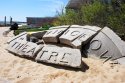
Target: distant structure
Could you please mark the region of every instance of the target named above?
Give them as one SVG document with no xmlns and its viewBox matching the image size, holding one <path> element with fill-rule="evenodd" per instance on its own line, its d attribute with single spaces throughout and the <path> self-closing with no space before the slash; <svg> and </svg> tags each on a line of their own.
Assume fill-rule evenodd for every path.
<svg viewBox="0 0 125 83">
<path fill-rule="evenodd" d="M 86 4 L 90 4 L 92 0 L 70 0 L 67 5 L 66 8 L 68 9 L 72 9 L 76 10 L 80 8 L 81 8 L 82 5 Z"/>
<path fill-rule="evenodd" d="M 27 25 L 31 26 L 32 27 L 40 27 L 46 24 L 52 24 L 52 22 L 57 18 L 53 17 L 42 17 L 44 18 L 40 17 L 27 17 Z"/>
<path fill-rule="evenodd" d="M 12 23 L 12 17 L 10 15 L 10 26 Z"/>
<path fill-rule="evenodd" d="M 6 15 L 4 18 L 4 24 L 6 27 Z"/>
</svg>

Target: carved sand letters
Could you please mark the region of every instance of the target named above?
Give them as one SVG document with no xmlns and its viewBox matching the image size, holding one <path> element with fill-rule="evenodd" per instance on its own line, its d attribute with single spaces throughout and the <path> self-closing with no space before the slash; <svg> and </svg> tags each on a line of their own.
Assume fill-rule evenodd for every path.
<svg viewBox="0 0 125 83">
<path fill-rule="evenodd" d="M 66 48 L 65 46 L 65 48 L 59 47 L 52 47 L 46 46 L 48 47 L 43 47 L 43 48 L 39 53 L 36 58 L 37 62 L 38 61 L 44 62 L 57 64 L 64 65 L 74 67 L 80 68 L 81 66 L 81 54 L 79 50 L 77 49 Z"/>
<path fill-rule="evenodd" d="M 76 26 L 72 26 L 62 35 L 61 35 L 59 39 L 60 39 L 60 43 L 72 46 L 73 48 L 77 48 L 81 49 L 81 45 L 85 45 L 90 39 L 92 39 L 95 34 L 100 30 L 102 30 L 100 28 L 96 27 L 97 28 L 93 27 L 91 30 L 91 28 L 87 26 L 83 26 L 85 27 L 74 25 Z M 96 31 L 93 30 L 94 28 L 95 30 Z"/>
<path fill-rule="evenodd" d="M 12 38 L 7 42 L 8 44 L 13 41 L 24 40 L 26 41 L 27 39 L 27 33 L 25 32 L 22 33 Z"/>
<path fill-rule="evenodd" d="M 105 28 L 100 31 L 102 32 L 99 32 L 99 34 L 93 38 L 88 46 L 89 46 L 88 53 L 89 56 L 93 56 L 94 55 L 101 58 L 106 58 L 106 60 L 110 60 L 108 59 L 115 60 L 121 58 L 123 56 L 125 56 L 125 52 L 122 50 L 125 50 L 125 44 L 113 31 L 106 27 Z"/>
<path fill-rule="evenodd" d="M 17 54 L 21 56 L 30 57 L 32 57 L 33 58 L 37 52 L 37 51 L 43 47 L 42 45 L 38 45 L 35 43 L 30 42 L 26 41 L 27 40 L 23 38 L 25 38 L 25 35 L 21 35 L 23 36 L 17 36 L 17 39 L 15 36 L 15 39 L 12 39 L 11 42 L 10 41 L 6 49 L 11 52 L 15 54 Z"/>
<path fill-rule="evenodd" d="M 125 55 L 125 43 L 110 29 L 106 27 L 101 30 L 101 28 L 94 26 L 84 26 L 74 25 L 70 26 L 66 25 L 68 26 L 61 26 L 53 27 L 46 31 L 42 31 L 37 33 L 34 33 L 29 36 L 28 37 L 28 33 L 25 32 L 18 35 L 14 37 L 7 42 L 8 44 L 7 48 L 6 49 L 12 53 L 13 53 L 20 56 L 31 58 L 39 62 L 43 62 L 60 65 L 73 67 L 77 68 L 81 68 L 82 62 L 82 52 L 83 54 L 87 54 L 86 56 L 92 57 L 95 56 L 100 58 L 101 59 L 106 59 L 105 61 L 109 60 L 113 60 L 117 61 L 122 64 L 124 63 L 125 64 Z M 31 39 L 34 37 L 38 40 L 34 42 L 30 42 L 27 38 Z"/>
<path fill-rule="evenodd" d="M 43 35 L 43 40 L 46 42 L 54 43 L 58 43 L 59 41 L 59 37 L 63 32 L 64 34 L 65 30 L 69 27 L 63 27 L 65 28 L 60 28 L 56 29 L 48 30 L 44 36 Z"/>
</svg>

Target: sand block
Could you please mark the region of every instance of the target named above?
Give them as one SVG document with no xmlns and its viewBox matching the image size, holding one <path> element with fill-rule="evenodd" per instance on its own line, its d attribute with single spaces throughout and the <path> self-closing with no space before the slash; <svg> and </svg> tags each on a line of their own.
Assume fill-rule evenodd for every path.
<svg viewBox="0 0 125 83">
<path fill-rule="evenodd" d="M 31 36 L 29 41 L 35 43 L 36 43 L 40 40 L 39 39 L 33 36 Z"/>
<path fill-rule="evenodd" d="M 23 40 L 19 40 L 21 41 L 14 41 L 9 44 L 6 49 L 11 52 L 20 56 L 27 57 L 29 57 L 34 58 L 36 54 L 37 54 L 40 49 L 42 49 L 43 46 L 42 45 L 38 45 L 35 43 L 30 42 Z"/>
<path fill-rule="evenodd" d="M 100 31 L 102 29 L 100 27 L 96 26 L 84 25 L 86 26 L 74 25 L 69 26 L 72 28 L 82 28 L 86 29 L 84 28 L 89 29 L 96 32 Z"/>
<path fill-rule="evenodd" d="M 125 65 L 125 57 L 121 57 L 123 58 L 120 58 L 114 61 L 119 64 Z"/>
<path fill-rule="evenodd" d="M 43 40 L 46 42 L 55 43 L 59 42 L 59 39 L 60 35 L 68 28 L 57 28 L 59 29 L 54 29 L 48 30 L 44 36 L 43 35 Z"/>
<path fill-rule="evenodd" d="M 27 34 L 28 36 L 27 32 L 24 32 L 20 34 L 16 36 L 15 36 L 6 42 L 8 43 L 8 44 L 12 42 L 13 41 L 23 40 L 27 40 Z"/>
<path fill-rule="evenodd" d="M 71 26 L 69 25 L 62 25 L 62 26 L 50 27 L 49 30 L 54 29 L 66 28 L 69 28 Z"/>
<path fill-rule="evenodd" d="M 96 36 L 96 32 L 97 34 L 99 30 L 100 32 L 101 28 L 98 27 L 86 26 L 73 25 L 62 35 L 61 36 L 59 39 L 60 39 L 60 43 L 64 44 L 69 45 L 75 48 L 81 48 L 81 45 L 85 45 L 88 41 L 94 37 L 95 34 Z"/>
<path fill-rule="evenodd" d="M 12 38 L 8 41 L 8 45 L 6 49 L 11 52 L 20 56 L 31 57 L 33 58 L 36 54 L 38 50 L 39 51 L 40 48 L 41 50 L 42 46 L 43 45 L 37 45 L 36 43 L 28 42 L 27 39 L 28 41 L 28 36 L 30 36 L 26 33 L 28 32 L 24 32 Z"/>
<path fill-rule="evenodd" d="M 30 35 L 32 38 L 32 36 L 38 38 L 38 39 L 42 39 L 44 34 L 47 32 L 45 31 L 41 31 L 39 32 L 35 32 Z"/>
<path fill-rule="evenodd" d="M 15 54 L 19 54 L 21 48 L 25 47 L 23 46 L 25 45 L 29 42 L 25 40 L 20 40 L 18 41 L 14 41 L 10 42 L 6 48 L 6 50 L 7 50 Z"/>
<path fill-rule="evenodd" d="M 47 46 L 43 47 L 43 48 L 38 54 L 36 58 L 36 61 L 49 63 L 61 65 L 73 67 L 78 68 L 82 67 L 81 66 L 81 62 L 82 58 L 81 59 L 81 54 L 80 50 L 76 49 L 73 49 L 65 47 L 56 47 L 58 46 L 54 47 L 50 46 L 51 47 L 48 46 Z"/>
<path fill-rule="evenodd" d="M 21 55 L 26 56 L 24 57 L 29 57 L 33 58 L 36 57 L 37 53 L 43 48 L 43 45 L 37 45 L 36 43 L 28 42 L 19 50 L 18 54 Z"/>
<path fill-rule="evenodd" d="M 99 34 L 93 38 L 87 47 L 87 51 L 88 55 L 92 56 L 91 57 L 95 56 L 100 58 L 102 59 L 111 60 L 115 60 L 125 56 L 125 42 L 124 42 L 120 39 L 121 38 L 117 36 L 112 30 L 107 27 L 105 27 L 105 28 L 100 31 L 102 32 L 99 32 Z"/>
</svg>

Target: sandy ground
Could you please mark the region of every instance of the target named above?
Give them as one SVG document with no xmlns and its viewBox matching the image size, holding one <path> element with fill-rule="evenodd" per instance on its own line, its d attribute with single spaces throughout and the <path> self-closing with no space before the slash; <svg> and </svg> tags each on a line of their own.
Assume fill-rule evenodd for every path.
<svg viewBox="0 0 125 83">
<path fill-rule="evenodd" d="M 83 58 L 83 62 L 84 62 L 88 65 L 83 65 L 82 69 L 76 69 L 59 66 L 47 64 L 37 63 L 33 61 L 25 59 L 26 58 L 21 58 L 12 54 L 8 53 L 5 49 L 7 40 L 11 38 L 13 36 L 12 33 L 12 31 L 8 36 L 10 37 L 3 37 L 1 33 L 7 29 L 6 27 L 0 27 L 0 83 L 125 83 L 125 66 L 116 64 L 110 64 L 110 62 L 107 62 L 103 64 L 103 61 L 96 59 L 87 58 Z"/>
</svg>

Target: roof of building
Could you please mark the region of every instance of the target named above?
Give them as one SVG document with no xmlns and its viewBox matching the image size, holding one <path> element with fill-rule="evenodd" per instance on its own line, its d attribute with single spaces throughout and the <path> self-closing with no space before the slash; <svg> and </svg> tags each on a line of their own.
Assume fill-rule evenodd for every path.
<svg viewBox="0 0 125 83">
<path fill-rule="evenodd" d="M 57 18 L 55 17 L 25 17 L 29 19 L 29 18 L 32 19 L 44 19 L 51 18 L 49 19 L 53 18 Z"/>
<path fill-rule="evenodd" d="M 81 5 L 85 4 L 83 3 L 89 0 L 70 0 L 67 5 L 66 8 L 74 9 L 78 9 L 82 6 Z"/>
</svg>

